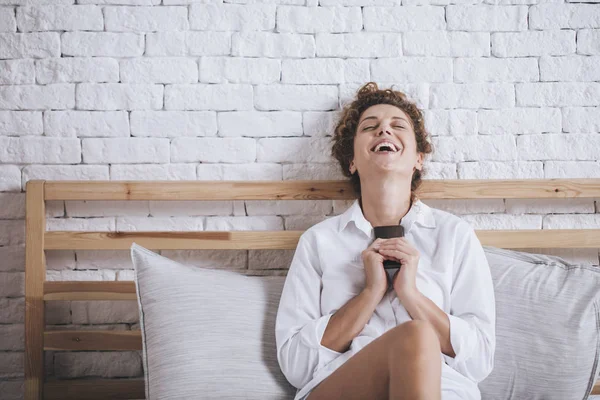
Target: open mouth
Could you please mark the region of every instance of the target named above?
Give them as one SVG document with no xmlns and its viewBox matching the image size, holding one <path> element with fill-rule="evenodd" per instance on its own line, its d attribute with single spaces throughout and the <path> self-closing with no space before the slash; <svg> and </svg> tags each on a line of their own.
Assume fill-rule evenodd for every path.
<svg viewBox="0 0 600 400">
<path fill-rule="evenodd" d="M 400 148 L 396 147 L 397 146 L 393 144 L 388 142 L 384 142 L 377 145 L 371 149 L 371 151 L 377 154 L 392 154 L 396 153 L 400 151 Z"/>
</svg>

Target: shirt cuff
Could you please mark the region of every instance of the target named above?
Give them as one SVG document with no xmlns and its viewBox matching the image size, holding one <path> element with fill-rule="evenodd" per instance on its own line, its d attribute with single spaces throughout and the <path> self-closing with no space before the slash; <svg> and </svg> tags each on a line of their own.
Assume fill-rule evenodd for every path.
<svg viewBox="0 0 600 400">
<path fill-rule="evenodd" d="M 324 315 L 316 320 L 315 329 L 316 341 L 315 341 L 318 352 L 318 364 L 316 370 L 320 369 L 336 358 L 342 354 L 321 344 L 322 339 L 325 331 L 330 319 L 333 315 L 333 312 L 328 314 Z"/>
<path fill-rule="evenodd" d="M 459 364 L 469 357 L 469 344 L 471 333 L 471 328 L 468 322 L 459 317 L 446 313 L 449 317 L 450 329 L 450 341 L 456 357 L 451 357 L 443 353 L 442 354 L 447 364 L 453 368 L 458 364 Z"/>
</svg>

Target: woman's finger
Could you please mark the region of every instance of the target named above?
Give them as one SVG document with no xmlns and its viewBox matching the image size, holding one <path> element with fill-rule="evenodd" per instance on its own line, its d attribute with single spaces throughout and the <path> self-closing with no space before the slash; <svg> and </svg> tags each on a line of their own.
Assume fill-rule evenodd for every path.
<svg viewBox="0 0 600 400">
<path fill-rule="evenodd" d="M 393 250 L 386 250 L 384 249 L 379 252 L 385 256 L 386 255 L 398 261 L 399 260 L 404 260 L 409 255 L 401 251 Z"/>
<path fill-rule="evenodd" d="M 380 248 L 380 250 L 392 250 L 404 252 L 408 254 L 415 254 L 415 249 L 410 246 L 406 245 L 390 245 L 384 246 L 383 244 Z"/>
</svg>

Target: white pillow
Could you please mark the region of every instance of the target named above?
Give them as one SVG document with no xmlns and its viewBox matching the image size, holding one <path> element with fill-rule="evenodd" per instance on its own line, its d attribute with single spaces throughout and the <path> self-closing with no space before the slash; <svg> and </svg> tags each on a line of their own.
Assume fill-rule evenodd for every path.
<svg viewBox="0 0 600 400">
<path fill-rule="evenodd" d="M 138 300 L 143 347 L 143 361 L 146 399 L 291 399 L 297 390 L 288 383 L 277 362 L 275 339 L 275 320 L 285 276 L 248 276 L 232 271 L 186 266 L 133 243 L 131 247 L 131 256 L 135 271 L 135 282 Z"/>
</svg>

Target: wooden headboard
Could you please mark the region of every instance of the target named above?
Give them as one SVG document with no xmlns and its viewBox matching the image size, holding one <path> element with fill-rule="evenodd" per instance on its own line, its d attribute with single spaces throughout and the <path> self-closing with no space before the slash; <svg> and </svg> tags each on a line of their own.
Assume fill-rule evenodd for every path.
<svg viewBox="0 0 600 400">
<path fill-rule="evenodd" d="M 142 350 L 140 331 L 46 331 L 44 315 L 45 302 L 71 300 L 136 300 L 136 292 L 134 282 L 112 281 L 107 282 L 87 281 L 46 281 L 45 250 L 97 250 L 101 249 L 128 250 L 133 242 L 152 249 L 295 249 L 302 231 L 271 231 L 123 232 L 46 231 L 46 200 L 298 200 L 352 200 L 354 196 L 349 182 L 335 180 L 247 181 L 57 181 L 29 180 L 26 185 L 25 356 L 25 399 L 68 399 L 145 398 L 143 379 L 44 380 L 44 350 Z M 600 198 L 600 179 L 460 180 L 424 180 L 418 192 L 420 199 L 527 199 Z M 600 229 L 536 229 L 532 230 L 476 230 L 477 234 L 483 245 L 505 248 L 600 248 Z M 592 394 L 600 394 L 600 386 L 597 381 Z"/>
</svg>

